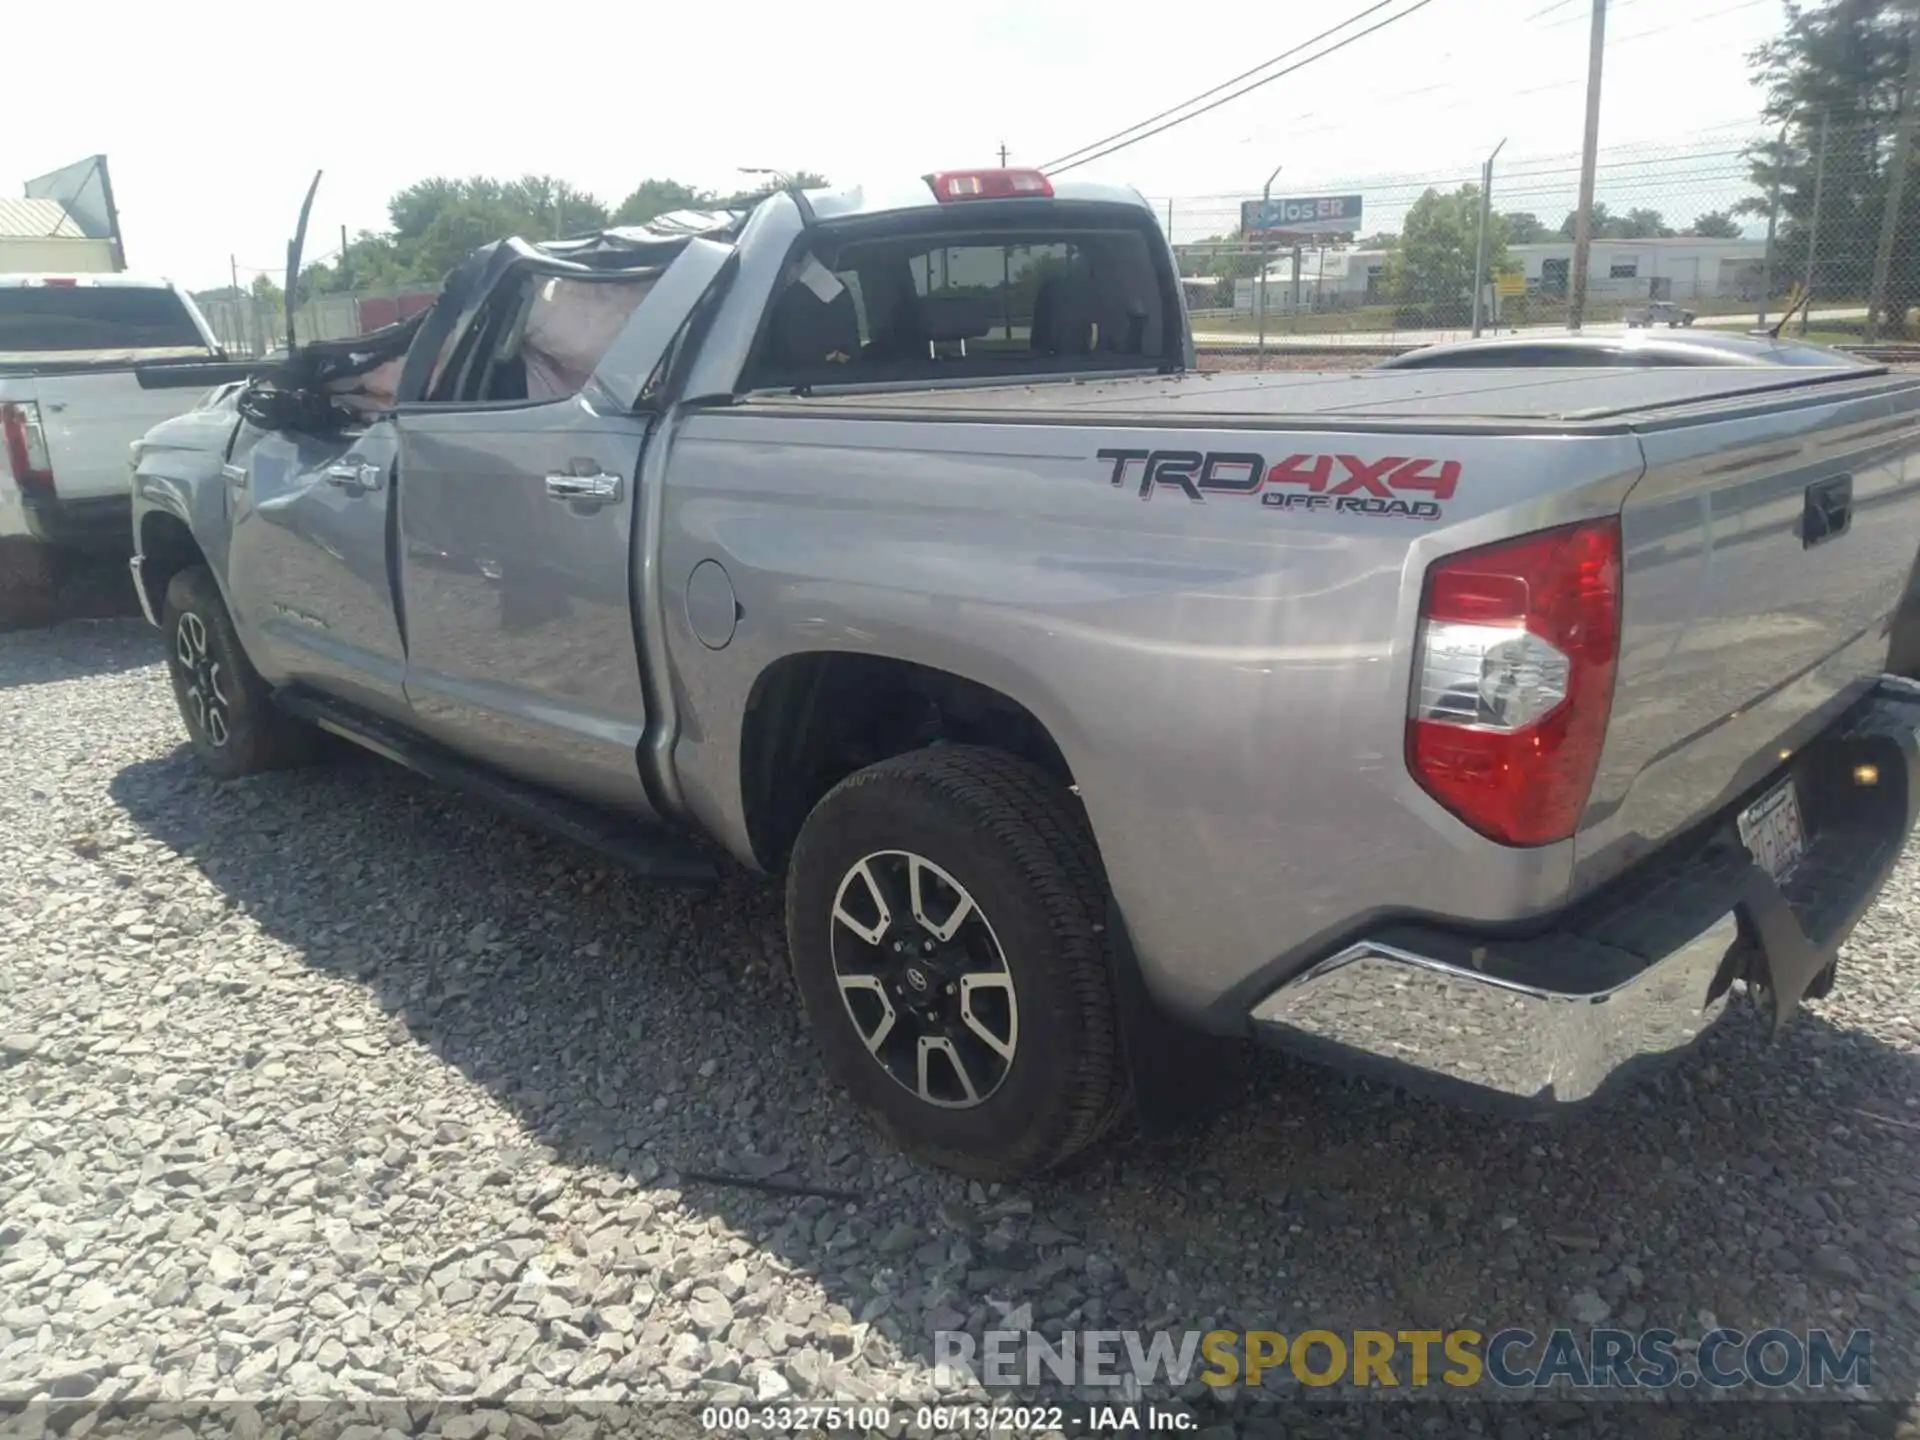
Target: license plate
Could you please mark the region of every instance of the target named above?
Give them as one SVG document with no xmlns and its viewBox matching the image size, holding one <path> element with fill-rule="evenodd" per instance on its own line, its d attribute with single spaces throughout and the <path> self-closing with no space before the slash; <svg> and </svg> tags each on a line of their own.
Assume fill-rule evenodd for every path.
<svg viewBox="0 0 1920 1440">
<path fill-rule="evenodd" d="M 1738 818 L 1738 831 L 1741 839 L 1757 862 L 1778 882 L 1785 880 L 1801 859 L 1805 846 L 1804 828 L 1793 780 L 1788 778 L 1761 797 Z"/>
</svg>

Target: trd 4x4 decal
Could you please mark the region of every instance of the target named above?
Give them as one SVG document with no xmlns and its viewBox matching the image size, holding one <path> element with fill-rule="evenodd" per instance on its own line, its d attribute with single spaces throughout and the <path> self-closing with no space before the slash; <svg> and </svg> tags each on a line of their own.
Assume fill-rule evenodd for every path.
<svg viewBox="0 0 1920 1440">
<path fill-rule="evenodd" d="M 1109 482 L 1118 489 L 1138 477 L 1138 497 L 1145 502 L 1161 487 L 1178 491 L 1195 503 L 1204 503 L 1209 495 L 1258 496 L 1263 507 L 1433 520 L 1441 518 L 1441 503 L 1454 497 L 1461 473 L 1460 461 L 1390 456 L 1371 461 L 1349 454 L 1292 454 L 1269 466 L 1263 456 L 1250 452 L 1207 452 L 1172 450 L 1100 449 L 1096 458 L 1110 463 Z"/>
</svg>

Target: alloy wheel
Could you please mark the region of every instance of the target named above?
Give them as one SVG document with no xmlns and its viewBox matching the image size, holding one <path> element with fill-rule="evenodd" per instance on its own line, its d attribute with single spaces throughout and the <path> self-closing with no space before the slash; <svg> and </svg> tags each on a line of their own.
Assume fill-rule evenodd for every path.
<svg viewBox="0 0 1920 1440">
<path fill-rule="evenodd" d="M 224 748 L 231 737 L 229 703 L 223 688 L 221 664 L 209 652 L 205 622 L 197 614 L 186 610 L 180 614 L 176 630 L 175 654 L 187 684 L 185 697 L 197 730 L 214 748 Z"/>
<path fill-rule="evenodd" d="M 836 981 L 845 1010 L 870 1055 L 896 1082 L 928 1104 L 961 1110 L 980 1104 L 997 1091 L 1012 1068 L 1019 1040 L 1018 1001 L 1006 956 L 984 912 L 964 886 L 940 866 L 912 852 L 891 850 L 868 854 L 848 868 L 837 889 L 832 907 L 830 951 Z"/>
</svg>

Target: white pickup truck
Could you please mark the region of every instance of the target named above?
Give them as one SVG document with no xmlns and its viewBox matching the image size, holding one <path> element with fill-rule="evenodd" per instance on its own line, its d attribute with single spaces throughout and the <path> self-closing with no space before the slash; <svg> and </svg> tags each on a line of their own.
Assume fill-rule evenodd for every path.
<svg viewBox="0 0 1920 1440">
<path fill-rule="evenodd" d="M 61 551 L 130 548 L 129 446 L 154 425 L 190 407 L 197 394 L 221 379 L 243 377 L 247 367 L 230 362 L 190 297 L 168 281 L 111 273 L 73 276 L 0 274 L 0 623 L 37 619 L 51 604 Z"/>
</svg>

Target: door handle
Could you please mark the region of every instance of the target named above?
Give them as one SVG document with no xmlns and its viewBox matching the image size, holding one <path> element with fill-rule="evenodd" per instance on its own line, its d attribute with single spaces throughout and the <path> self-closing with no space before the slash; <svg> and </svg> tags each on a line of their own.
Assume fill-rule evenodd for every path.
<svg viewBox="0 0 1920 1440">
<path fill-rule="evenodd" d="M 614 502 L 620 499 L 623 487 L 621 477 L 603 472 L 589 475 L 553 473 L 545 476 L 545 490 L 549 498 L 568 501 Z"/>
<path fill-rule="evenodd" d="M 379 467 L 368 464 L 337 463 L 329 466 L 322 472 L 328 484 L 365 491 L 381 489 L 383 477 Z"/>
</svg>

